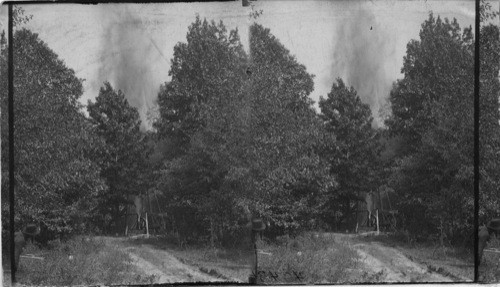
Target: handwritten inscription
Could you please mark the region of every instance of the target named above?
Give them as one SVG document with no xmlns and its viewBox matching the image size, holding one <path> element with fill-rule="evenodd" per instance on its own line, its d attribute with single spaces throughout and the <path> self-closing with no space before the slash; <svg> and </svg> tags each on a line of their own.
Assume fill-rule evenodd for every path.
<svg viewBox="0 0 500 287">
<path fill-rule="evenodd" d="M 303 272 L 299 271 L 294 271 L 276 272 L 269 270 L 259 270 L 256 275 L 254 270 L 252 273 L 252 276 L 261 282 L 278 281 L 303 281 L 305 278 Z"/>
<path fill-rule="evenodd" d="M 150 20 L 150 19 L 143 21 L 143 24 L 147 26 L 157 26 L 161 24 L 162 22 L 158 20 L 154 19 Z"/>
</svg>

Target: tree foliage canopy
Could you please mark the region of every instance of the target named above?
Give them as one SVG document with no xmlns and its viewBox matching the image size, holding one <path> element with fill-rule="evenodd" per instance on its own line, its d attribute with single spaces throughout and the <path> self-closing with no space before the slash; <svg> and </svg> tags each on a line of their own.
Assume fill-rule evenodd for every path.
<svg viewBox="0 0 500 287">
<path fill-rule="evenodd" d="M 354 88 L 347 88 L 341 79 L 337 79 L 337 83 L 334 83 L 331 91 L 326 99 L 321 99 L 319 104 L 321 109 L 321 117 L 326 126 L 327 132 L 336 137 L 336 142 L 332 145 L 328 151 L 331 162 L 332 173 L 336 174 L 342 179 L 341 190 L 346 193 L 355 193 L 363 190 L 365 191 L 373 186 L 375 168 L 379 150 L 376 130 L 372 126 L 373 117 L 372 117 L 369 105 L 362 103 Z"/>
<path fill-rule="evenodd" d="M 342 219 L 335 222 L 336 226 L 345 220 L 353 217 L 352 210 L 358 200 L 362 200 L 362 194 L 377 189 L 380 183 L 377 179 L 380 169 L 378 158 L 381 147 L 379 143 L 377 131 L 372 126 L 373 119 L 369 105 L 362 103 L 354 88 L 348 88 L 341 79 L 337 79 L 326 99 L 321 97 L 319 104 L 321 111 L 320 116 L 324 124 L 328 139 L 325 143 L 322 155 L 328 160 L 331 174 L 337 176 L 339 184 L 337 189 L 331 191 L 328 201 L 328 214 L 331 221 L 339 215 Z M 352 223 L 347 225 L 351 227 Z"/>
<path fill-rule="evenodd" d="M 101 177 L 106 180 L 109 189 L 100 199 L 100 215 L 110 214 L 115 220 L 125 212 L 124 206 L 127 202 L 127 195 L 140 195 L 144 193 L 148 186 L 145 174 L 146 170 L 147 146 L 144 140 L 145 136 L 140 130 L 140 122 L 138 110 L 130 106 L 122 91 L 115 91 L 109 83 L 105 82 L 94 102 L 89 102 L 87 106 L 93 130 L 105 143 L 96 155 L 95 159 L 101 167 Z"/>
</svg>

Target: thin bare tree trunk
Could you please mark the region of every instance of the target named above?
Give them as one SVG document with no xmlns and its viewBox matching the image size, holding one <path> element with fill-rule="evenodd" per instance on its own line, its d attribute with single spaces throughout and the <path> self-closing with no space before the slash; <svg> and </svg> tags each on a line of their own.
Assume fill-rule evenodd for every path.
<svg viewBox="0 0 500 287">
<path fill-rule="evenodd" d="M 212 218 L 210 218 L 210 234 L 211 232 L 210 238 L 211 246 L 213 249 L 214 245 L 214 238 L 215 234 L 214 229 L 214 223 Z"/>
</svg>

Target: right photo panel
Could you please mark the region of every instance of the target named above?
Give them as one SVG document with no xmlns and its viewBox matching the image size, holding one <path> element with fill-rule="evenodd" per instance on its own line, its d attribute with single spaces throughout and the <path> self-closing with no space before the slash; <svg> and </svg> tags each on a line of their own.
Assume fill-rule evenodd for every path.
<svg viewBox="0 0 500 287">
<path fill-rule="evenodd" d="M 478 248 L 479 264 L 479 282 L 496 283 L 500 282 L 500 191 L 499 187 L 500 177 L 500 132 L 499 95 L 500 87 L 499 80 L 500 76 L 499 69 L 500 59 L 499 54 L 500 50 L 499 41 L 499 16 L 500 12 L 499 1 L 487 1 L 481 0 L 480 5 L 480 109 L 479 147 L 480 159 L 479 220 Z"/>
<path fill-rule="evenodd" d="M 475 1 L 242 1 L 249 12 L 248 86 L 238 105 L 238 123 L 245 127 L 245 151 L 253 151 L 245 160 L 257 163 L 259 168 L 252 173 L 251 193 L 240 193 L 252 215 L 255 264 L 250 281 L 266 284 L 445 282 L 473 282 L 475 273 L 474 158 L 474 111 L 476 23 Z M 480 215 L 482 247 L 481 281 L 498 283 L 498 253 L 494 233 L 500 226 L 498 211 L 498 195 L 500 144 L 498 89 L 498 2 L 481 1 L 481 187 L 482 194 Z"/>
</svg>

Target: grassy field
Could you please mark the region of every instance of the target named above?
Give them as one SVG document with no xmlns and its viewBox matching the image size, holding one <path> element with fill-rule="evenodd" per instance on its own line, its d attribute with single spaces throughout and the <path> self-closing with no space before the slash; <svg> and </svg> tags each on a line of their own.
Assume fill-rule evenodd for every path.
<svg viewBox="0 0 500 287">
<path fill-rule="evenodd" d="M 308 284 L 315 283 L 342 283 L 351 282 L 351 270 L 355 270 L 359 263 L 359 257 L 357 253 L 354 249 L 350 248 L 347 242 L 340 241 L 336 241 L 318 234 L 313 233 L 301 235 L 295 238 L 281 237 L 277 242 L 271 243 L 262 241 L 258 242 L 258 250 L 259 270 L 257 275 L 258 283 L 269 284 L 292 283 Z"/>
<path fill-rule="evenodd" d="M 24 248 L 23 256 L 33 256 L 38 258 L 31 258 L 21 257 L 19 269 L 16 276 L 19 283 L 27 285 L 67 285 L 128 284 L 132 283 L 145 284 L 151 283 L 153 278 L 141 277 L 134 273 L 134 267 L 131 263 L 131 259 L 127 254 L 115 247 L 106 245 L 104 241 L 87 237 L 78 237 L 65 242 L 52 241 L 48 248 L 42 249 L 35 245 L 29 244 Z M 4 272 L 5 277 L 10 278 L 9 275 Z M 4 265 L 4 270 L 11 269 Z"/>
</svg>

